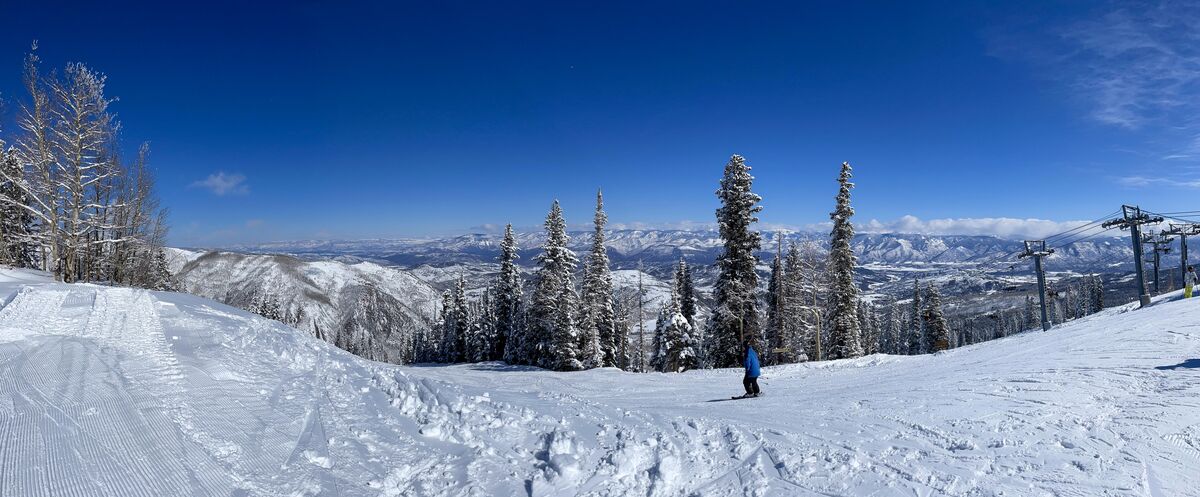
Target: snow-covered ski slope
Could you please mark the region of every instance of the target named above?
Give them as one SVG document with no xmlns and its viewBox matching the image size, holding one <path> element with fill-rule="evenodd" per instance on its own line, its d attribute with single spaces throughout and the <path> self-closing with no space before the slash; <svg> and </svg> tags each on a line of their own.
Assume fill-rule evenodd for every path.
<svg viewBox="0 0 1200 497">
<path fill-rule="evenodd" d="M 875 356 L 854 360 L 764 369 L 763 398 L 729 401 L 741 388 L 738 370 L 639 375 L 610 370 L 556 373 L 491 364 L 438 367 L 400 367 L 364 361 L 290 328 L 205 299 L 178 294 L 49 282 L 33 274 L 0 269 L 0 492 L 2 496 L 356 495 L 713 495 L 1079 495 L 1200 496 L 1200 301 L 1163 301 L 1147 310 L 1114 309 L 1045 333 L 1033 332 L 928 357 Z"/>
</svg>

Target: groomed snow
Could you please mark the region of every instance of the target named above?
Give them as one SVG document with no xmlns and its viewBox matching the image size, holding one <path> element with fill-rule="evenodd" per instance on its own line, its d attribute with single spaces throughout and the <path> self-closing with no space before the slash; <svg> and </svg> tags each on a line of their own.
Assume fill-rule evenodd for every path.
<svg viewBox="0 0 1200 497">
<path fill-rule="evenodd" d="M 0 496 L 325 495 L 1079 495 L 1199 495 L 1200 461 L 1200 301 L 1163 301 L 1147 310 L 1113 309 L 1044 333 L 1032 332 L 932 356 L 912 357 L 873 356 L 846 361 L 764 368 L 764 398 L 729 401 L 740 389 L 739 370 L 637 375 L 611 370 L 557 373 L 494 364 L 399 367 L 364 361 L 290 328 L 205 299 L 178 294 L 49 282 L 37 274 L 0 269 L 0 479 Z"/>
</svg>

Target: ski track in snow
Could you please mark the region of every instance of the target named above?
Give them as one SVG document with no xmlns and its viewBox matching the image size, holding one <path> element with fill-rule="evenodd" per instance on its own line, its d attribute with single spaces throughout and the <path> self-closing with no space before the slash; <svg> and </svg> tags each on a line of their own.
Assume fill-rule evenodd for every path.
<svg viewBox="0 0 1200 497">
<path fill-rule="evenodd" d="M 0 496 L 319 495 L 419 496 L 562 495 L 618 496 L 937 495 L 1200 495 L 1200 368 L 1172 367 L 1200 354 L 1200 313 L 1194 302 L 1161 302 L 1152 310 L 1113 309 L 1045 333 L 1032 332 L 929 357 L 872 356 L 853 360 L 764 368 L 764 398 L 715 403 L 740 389 L 740 372 L 727 370 L 635 375 L 609 369 L 562 374 L 498 364 L 398 367 L 360 360 L 290 328 L 197 297 L 86 285 L 8 283 L 0 277 L 0 365 Z"/>
</svg>

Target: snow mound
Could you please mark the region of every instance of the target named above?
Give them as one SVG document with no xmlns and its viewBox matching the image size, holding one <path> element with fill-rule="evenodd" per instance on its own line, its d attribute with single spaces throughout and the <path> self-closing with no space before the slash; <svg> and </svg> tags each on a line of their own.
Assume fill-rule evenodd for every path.
<svg viewBox="0 0 1200 497">
<path fill-rule="evenodd" d="M 1113 309 L 1046 332 L 1032 332 L 927 357 L 872 356 L 853 360 L 764 368 L 764 398 L 729 400 L 740 388 L 740 371 L 724 370 L 638 375 L 608 369 L 563 374 L 496 363 L 401 367 L 363 360 L 297 330 L 203 298 L 171 293 L 50 283 L 31 273 L 0 273 L 0 496 L 310 495 L 389 496 L 532 495 L 763 496 L 788 495 L 1194 495 L 1200 484 L 1200 409 L 1200 301 L 1176 301 L 1169 295 L 1147 310 Z"/>
</svg>

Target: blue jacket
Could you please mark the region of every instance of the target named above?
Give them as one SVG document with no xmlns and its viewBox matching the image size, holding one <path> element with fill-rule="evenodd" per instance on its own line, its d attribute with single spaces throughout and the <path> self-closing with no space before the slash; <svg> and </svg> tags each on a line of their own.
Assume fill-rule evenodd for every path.
<svg viewBox="0 0 1200 497">
<path fill-rule="evenodd" d="M 744 360 L 744 367 L 746 372 L 746 376 L 752 378 L 756 378 L 760 376 L 760 363 L 756 351 L 750 346 Z"/>
</svg>

